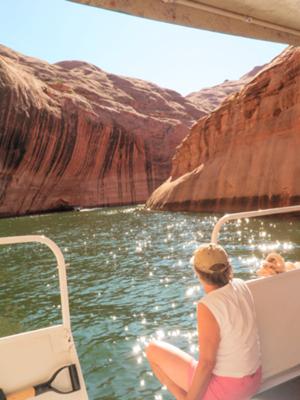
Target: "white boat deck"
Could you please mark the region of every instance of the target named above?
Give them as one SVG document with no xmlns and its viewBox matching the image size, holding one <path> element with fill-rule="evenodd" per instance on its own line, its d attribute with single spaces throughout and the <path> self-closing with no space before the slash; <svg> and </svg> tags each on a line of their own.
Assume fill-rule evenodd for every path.
<svg viewBox="0 0 300 400">
<path fill-rule="evenodd" d="M 251 400 L 299 400 L 300 398 L 300 377 L 298 377 L 291 380 L 257 395 Z"/>
</svg>

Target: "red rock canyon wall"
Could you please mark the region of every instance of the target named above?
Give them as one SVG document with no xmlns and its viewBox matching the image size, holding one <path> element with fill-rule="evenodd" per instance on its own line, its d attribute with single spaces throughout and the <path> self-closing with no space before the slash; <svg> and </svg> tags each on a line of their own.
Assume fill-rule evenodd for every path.
<svg viewBox="0 0 300 400">
<path fill-rule="evenodd" d="M 300 48 L 289 48 L 267 66 L 237 94 L 229 96 L 220 107 L 209 115 L 201 118 L 178 148 L 173 159 L 171 177 L 153 193 L 147 203 L 147 207 L 166 210 L 217 211 L 235 211 L 298 204 L 300 204 Z"/>
<path fill-rule="evenodd" d="M 0 217 L 79 207 L 131 204 L 144 202 L 155 188 L 170 176 L 171 158 L 176 147 L 187 134 L 191 126 L 204 112 L 177 93 L 140 80 L 121 77 L 106 73 L 93 65 L 76 61 L 62 62 L 54 65 L 19 54 L 0 45 Z"/>
<path fill-rule="evenodd" d="M 251 71 L 244 75 L 238 80 L 226 80 L 222 83 L 209 88 L 205 88 L 187 95 L 186 98 L 207 114 L 211 113 L 213 111 L 218 108 L 225 98 L 232 94 L 240 91 L 246 83 L 250 82 L 257 73 L 265 67 L 263 66 L 255 66 Z"/>
</svg>

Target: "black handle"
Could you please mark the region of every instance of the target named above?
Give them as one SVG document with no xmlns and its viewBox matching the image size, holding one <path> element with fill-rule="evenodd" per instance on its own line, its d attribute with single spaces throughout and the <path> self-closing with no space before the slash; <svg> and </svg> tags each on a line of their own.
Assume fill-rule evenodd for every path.
<svg viewBox="0 0 300 400">
<path fill-rule="evenodd" d="M 80 384 L 76 366 L 75 364 L 71 364 L 63 367 L 57 370 L 48 381 L 22 390 L 8 395 L 6 396 L 2 389 L 0 389 L 0 400 L 22 400 L 26 399 L 30 397 L 37 396 L 44 393 L 49 391 L 53 391 L 60 394 L 67 394 L 76 391 L 80 390 Z M 69 377 L 71 385 L 71 389 L 67 391 L 62 391 L 50 385 L 55 379 L 58 374 L 65 369 L 67 369 L 69 373 Z"/>
<path fill-rule="evenodd" d="M 49 391 L 53 391 L 60 394 L 65 394 L 72 393 L 72 392 L 80 390 L 80 384 L 78 376 L 77 369 L 75 364 L 73 364 L 66 366 L 62 367 L 56 371 L 48 381 L 35 386 L 34 387 L 36 395 L 37 396 L 44 393 Z M 66 391 L 62 391 L 52 386 L 52 383 L 60 372 L 67 369 L 68 370 L 70 382 L 72 387 L 70 390 Z"/>
<path fill-rule="evenodd" d="M 6 400 L 6 397 L 2 389 L 0 389 L 0 400 Z"/>
</svg>

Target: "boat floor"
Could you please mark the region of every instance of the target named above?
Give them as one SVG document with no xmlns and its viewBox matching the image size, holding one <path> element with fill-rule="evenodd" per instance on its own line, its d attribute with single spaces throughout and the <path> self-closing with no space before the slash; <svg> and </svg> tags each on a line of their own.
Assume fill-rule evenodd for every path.
<svg viewBox="0 0 300 400">
<path fill-rule="evenodd" d="M 289 381 L 275 387 L 259 394 L 255 396 L 252 400 L 299 400 L 300 398 L 300 376 Z"/>
</svg>

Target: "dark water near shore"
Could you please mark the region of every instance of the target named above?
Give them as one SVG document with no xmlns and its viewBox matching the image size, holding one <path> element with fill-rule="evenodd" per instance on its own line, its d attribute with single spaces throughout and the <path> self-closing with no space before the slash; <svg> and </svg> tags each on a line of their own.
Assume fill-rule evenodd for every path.
<svg viewBox="0 0 300 400">
<path fill-rule="evenodd" d="M 89 394 L 91 400 L 130 400 L 171 399 L 151 374 L 143 352 L 144 345 L 152 338 L 162 338 L 197 356 L 197 343 L 195 314 L 195 302 L 203 294 L 188 262 L 193 251 L 200 243 L 209 241 L 213 226 L 219 216 L 205 214 L 148 212 L 138 206 L 17 218 L 0 220 L 0 236 L 9 236 L 31 234 L 44 234 L 56 242 L 62 250 L 69 266 L 68 273 L 72 327 Z M 0 246 L 0 305 L 0 336 L 47 326 L 60 321 L 59 297 L 55 264 L 50 251 L 43 245 Z M 247 279 L 255 276 L 255 270 L 261 258 L 271 251 L 277 251 L 290 261 L 300 260 L 300 221 L 289 217 L 247 220 L 228 223 L 221 233 L 220 242 L 230 253 L 236 276 Z"/>
</svg>

